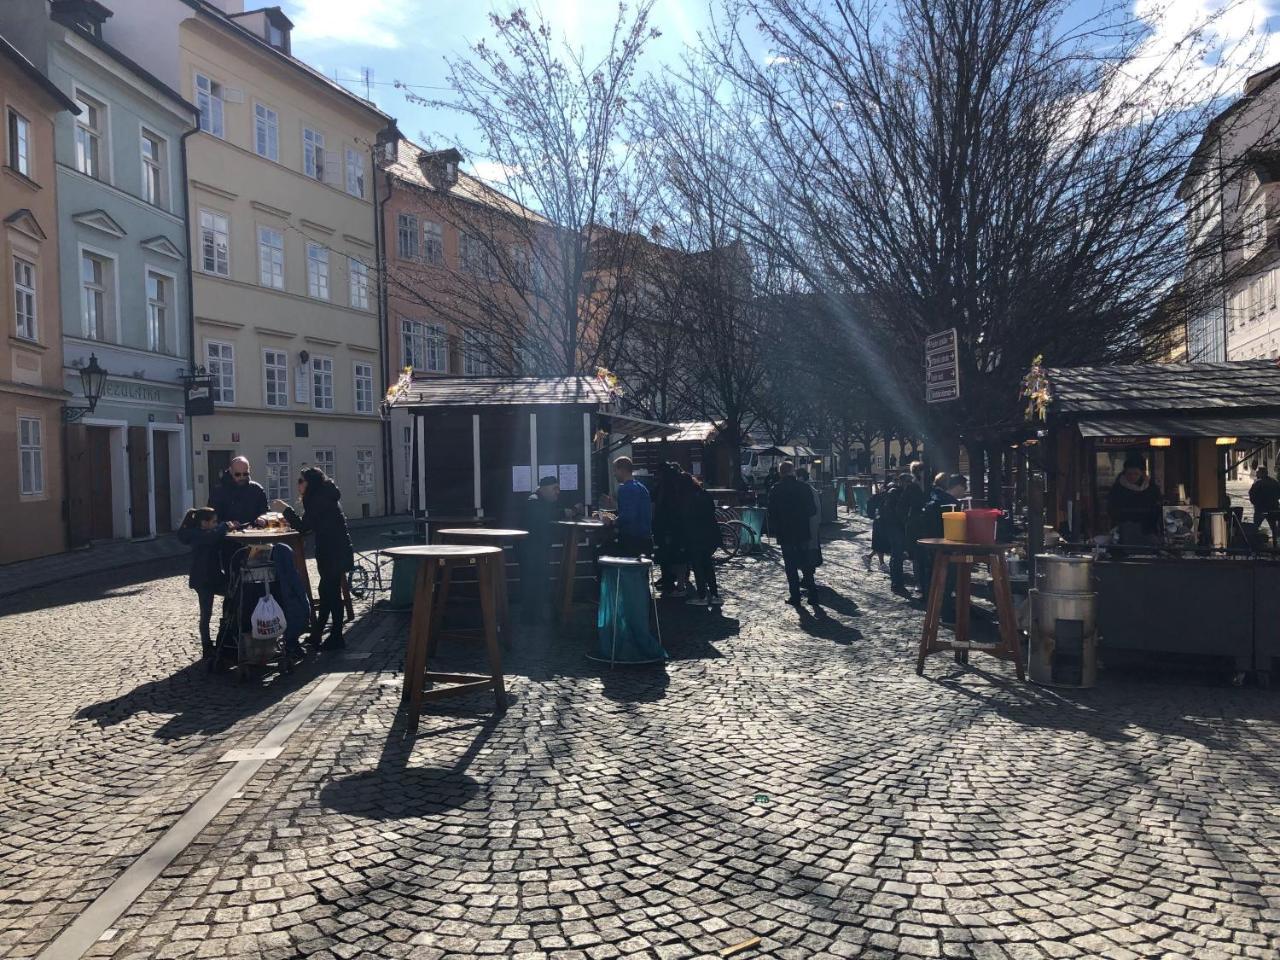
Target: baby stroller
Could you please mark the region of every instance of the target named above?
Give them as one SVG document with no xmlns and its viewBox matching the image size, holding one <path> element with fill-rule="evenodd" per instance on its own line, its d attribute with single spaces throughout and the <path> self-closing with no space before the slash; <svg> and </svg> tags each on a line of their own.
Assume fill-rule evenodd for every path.
<svg viewBox="0 0 1280 960">
<path fill-rule="evenodd" d="M 282 673 L 291 673 L 293 665 L 288 651 L 287 630 L 281 615 L 277 629 L 269 630 L 270 635 L 255 634 L 253 616 L 259 601 L 271 594 L 278 604 L 280 597 L 276 588 L 277 578 L 270 547 L 250 546 L 235 551 L 228 565 L 228 586 L 223 602 L 222 617 L 214 655 L 209 661 L 211 672 L 224 662 L 234 663 L 241 681 L 247 681 L 249 668 L 264 670 L 274 664 Z"/>
</svg>

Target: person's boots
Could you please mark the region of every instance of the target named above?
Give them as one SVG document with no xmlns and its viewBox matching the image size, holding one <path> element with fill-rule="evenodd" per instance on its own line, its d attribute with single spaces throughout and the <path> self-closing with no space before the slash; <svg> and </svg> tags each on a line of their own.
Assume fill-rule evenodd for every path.
<svg viewBox="0 0 1280 960">
<path fill-rule="evenodd" d="M 324 642 L 322 646 L 322 650 L 341 650 L 345 648 L 345 642 L 343 634 L 343 621 L 340 615 L 334 618 L 334 625 L 328 637 Z"/>
</svg>

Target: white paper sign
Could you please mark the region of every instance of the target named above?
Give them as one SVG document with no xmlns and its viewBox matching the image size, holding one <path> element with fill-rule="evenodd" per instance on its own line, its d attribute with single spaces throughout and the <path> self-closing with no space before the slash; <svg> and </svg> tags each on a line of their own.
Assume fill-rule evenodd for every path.
<svg viewBox="0 0 1280 960">
<path fill-rule="evenodd" d="M 578 488 L 578 464 L 561 464 L 558 468 L 558 474 L 560 485 L 562 491 L 576 491 Z"/>
<path fill-rule="evenodd" d="M 558 470 L 557 465 L 553 464 L 549 465 L 539 465 L 537 479 L 540 480 L 545 477 L 556 477 L 558 474 Z"/>
<path fill-rule="evenodd" d="M 517 493 L 522 492 L 531 492 L 533 489 L 532 466 L 512 466 L 512 491 Z"/>
</svg>

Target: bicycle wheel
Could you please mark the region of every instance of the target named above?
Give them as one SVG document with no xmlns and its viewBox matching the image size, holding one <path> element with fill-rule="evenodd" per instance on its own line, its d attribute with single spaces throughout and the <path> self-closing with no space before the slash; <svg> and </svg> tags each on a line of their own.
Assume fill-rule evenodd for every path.
<svg viewBox="0 0 1280 960">
<path fill-rule="evenodd" d="M 356 565 L 349 573 L 349 588 L 351 597 L 358 600 L 363 600 L 369 592 L 370 573 L 363 561 L 358 561 Z"/>
<path fill-rule="evenodd" d="M 723 522 L 718 524 L 720 532 L 720 549 L 730 558 L 737 556 L 741 545 L 739 533 L 735 526 L 735 522 Z M 742 526 L 739 522 L 738 526 Z"/>
</svg>

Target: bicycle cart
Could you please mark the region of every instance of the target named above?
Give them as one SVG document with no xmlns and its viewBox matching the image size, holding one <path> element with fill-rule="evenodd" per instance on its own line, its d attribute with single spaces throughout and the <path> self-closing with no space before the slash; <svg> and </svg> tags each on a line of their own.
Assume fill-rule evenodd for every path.
<svg viewBox="0 0 1280 960">
<path fill-rule="evenodd" d="M 264 671 L 274 666 L 282 673 L 291 673 L 293 665 L 290 657 L 287 626 L 276 638 L 256 638 L 252 626 L 253 611 L 259 601 L 270 592 L 280 603 L 280 598 L 274 588 L 277 581 L 270 547 L 248 546 L 238 550 L 232 555 L 229 565 L 227 590 L 223 600 L 221 621 L 213 657 L 208 660 L 210 672 L 226 661 L 231 662 L 242 681 L 247 681 L 250 668 Z"/>
</svg>

